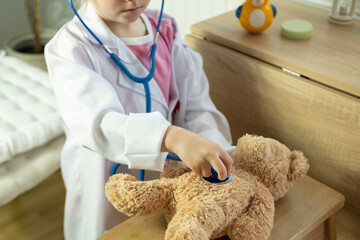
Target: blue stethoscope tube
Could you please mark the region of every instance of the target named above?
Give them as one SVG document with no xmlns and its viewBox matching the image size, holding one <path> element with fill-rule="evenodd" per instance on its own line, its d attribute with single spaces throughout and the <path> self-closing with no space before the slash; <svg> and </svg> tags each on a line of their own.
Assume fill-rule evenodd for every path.
<svg viewBox="0 0 360 240">
<path fill-rule="evenodd" d="M 86 24 L 81 18 L 73 4 L 72 0 L 69 0 L 69 4 L 72 9 L 74 13 L 82 24 L 86 29 L 94 38 L 104 50 L 109 55 L 112 60 L 124 73 L 127 77 L 133 81 L 138 83 L 142 83 L 144 87 L 146 102 L 146 111 L 147 113 L 151 112 L 151 94 L 149 85 L 149 81 L 153 78 L 155 71 L 155 57 L 157 45 L 156 44 L 159 36 L 159 32 L 163 13 L 164 5 L 164 0 L 162 0 L 162 4 L 160 13 L 156 32 L 153 45 L 152 45 L 150 57 L 150 67 L 149 74 L 144 77 L 138 77 L 132 74 L 122 62 L 116 54 L 112 53 L 110 49 L 105 45 L 103 43 Z M 139 180 L 144 181 L 145 171 L 140 169 Z M 117 162 L 112 168 L 111 175 L 115 173 L 119 165 Z"/>
</svg>

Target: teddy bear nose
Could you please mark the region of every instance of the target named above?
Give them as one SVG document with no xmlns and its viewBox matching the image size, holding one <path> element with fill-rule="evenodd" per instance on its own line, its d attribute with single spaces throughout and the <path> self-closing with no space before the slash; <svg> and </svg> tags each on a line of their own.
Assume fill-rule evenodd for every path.
<svg viewBox="0 0 360 240">
<path fill-rule="evenodd" d="M 201 176 L 204 180 L 210 183 L 214 183 L 216 184 L 220 183 L 224 183 L 228 182 L 231 178 L 231 174 L 224 180 L 222 180 L 218 179 L 218 174 L 212 166 L 211 169 L 211 175 L 212 176 L 208 177 Z"/>
</svg>

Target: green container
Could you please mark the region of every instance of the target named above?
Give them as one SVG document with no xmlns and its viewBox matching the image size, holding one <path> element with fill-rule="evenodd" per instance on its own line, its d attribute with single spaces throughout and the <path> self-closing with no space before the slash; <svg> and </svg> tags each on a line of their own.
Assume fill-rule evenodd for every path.
<svg viewBox="0 0 360 240">
<path fill-rule="evenodd" d="M 295 20 L 287 20 L 281 23 L 281 34 L 285 37 L 291 39 L 301 40 L 310 38 L 312 34 L 313 26 L 310 22 L 298 19 L 293 19 Z"/>
</svg>

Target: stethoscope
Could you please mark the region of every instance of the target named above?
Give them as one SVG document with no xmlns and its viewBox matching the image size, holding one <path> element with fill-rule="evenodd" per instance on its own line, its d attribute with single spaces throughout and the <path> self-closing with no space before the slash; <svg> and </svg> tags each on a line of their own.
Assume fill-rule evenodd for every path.
<svg viewBox="0 0 360 240">
<path fill-rule="evenodd" d="M 128 78 L 137 83 L 142 83 L 144 87 L 146 103 L 146 111 L 147 113 L 151 112 L 151 95 L 150 91 L 149 82 L 153 77 L 155 72 L 155 58 L 157 43 L 159 36 L 159 32 L 163 13 L 164 5 L 164 0 L 162 0 L 162 4 L 158 21 L 154 42 L 151 48 L 150 59 L 150 67 L 149 74 L 144 77 L 138 77 L 132 74 L 116 54 L 112 53 L 110 49 L 104 44 L 85 23 L 80 16 L 77 11 L 73 4 L 72 0 L 69 0 L 69 4 L 71 7 L 74 13 L 82 24 L 86 29 L 95 39 L 104 50 L 109 55 L 112 60 L 125 74 Z M 217 183 L 226 182 L 230 179 L 231 175 L 226 179 L 222 181 L 218 179 L 216 171 L 211 167 L 211 175 L 209 178 L 203 177 L 203 179 L 209 182 L 213 183 Z M 169 153 L 167 156 L 167 159 L 181 161 L 177 155 Z M 118 163 L 115 163 L 111 171 L 110 177 L 117 172 L 116 171 L 119 165 Z M 139 176 L 139 180 L 143 182 L 145 175 L 145 170 L 140 170 Z"/>
</svg>

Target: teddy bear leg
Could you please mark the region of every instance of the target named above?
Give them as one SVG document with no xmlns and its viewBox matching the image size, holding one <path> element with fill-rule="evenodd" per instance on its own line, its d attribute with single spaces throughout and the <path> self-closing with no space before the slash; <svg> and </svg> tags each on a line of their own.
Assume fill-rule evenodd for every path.
<svg viewBox="0 0 360 240">
<path fill-rule="evenodd" d="M 243 217 L 239 217 L 229 228 L 228 235 L 231 240 L 265 240 L 269 238 L 271 230 L 273 226 L 274 212 L 274 201 L 273 197 L 267 189 L 263 185 L 257 184 L 257 191 L 253 197 L 250 203 L 248 210 Z"/>
<path fill-rule="evenodd" d="M 217 206 L 215 202 L 210 200 L 206 203 L 194 200 L 189 202 L 177 212 L 168 225 L 165 236 L 165 240 L 209 240 L 212 233 L 216 229 L 225 221 L 225 217 L 223 212 L 221 208 Z"/>
</svg>

